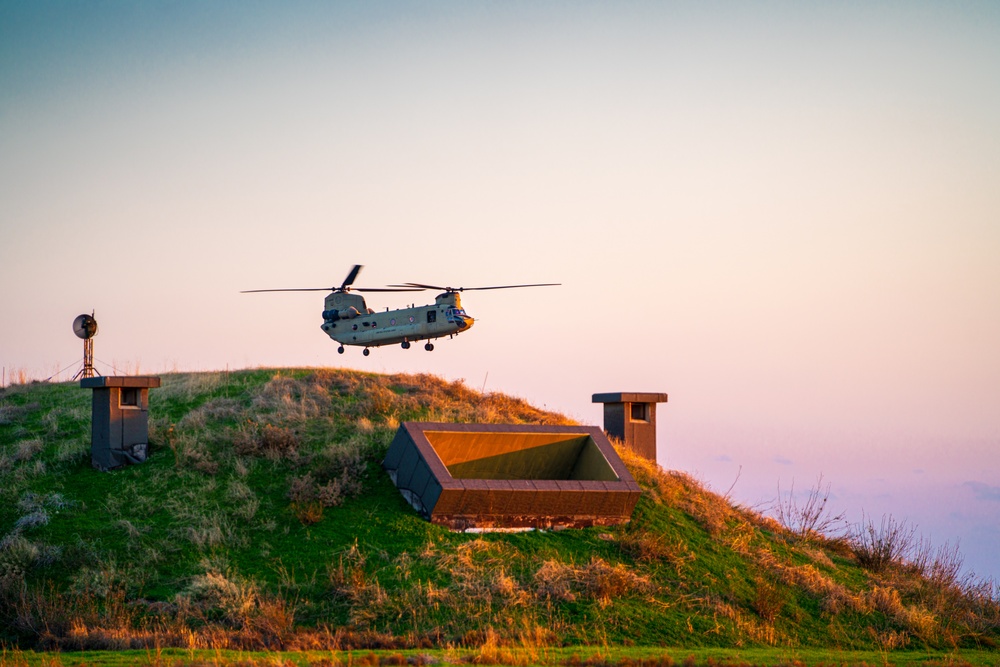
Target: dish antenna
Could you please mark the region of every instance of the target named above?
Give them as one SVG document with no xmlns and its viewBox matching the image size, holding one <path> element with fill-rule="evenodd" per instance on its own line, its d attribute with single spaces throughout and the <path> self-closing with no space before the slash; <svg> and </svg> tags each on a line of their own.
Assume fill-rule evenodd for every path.
<svg viewBox="0 0 1000 667">
<path fill-rule="evenodd" d="M 93 365 L 93 338 L 98 332 L 98 326 L 93 314 L 82 314 L 76 317 L 73 322 L 73 330 L 76 336 L 84 340 L 84 356 L 82 369 L 75 375 L 73 379 L 94 377 L 96 372 Z"/>
</svg>

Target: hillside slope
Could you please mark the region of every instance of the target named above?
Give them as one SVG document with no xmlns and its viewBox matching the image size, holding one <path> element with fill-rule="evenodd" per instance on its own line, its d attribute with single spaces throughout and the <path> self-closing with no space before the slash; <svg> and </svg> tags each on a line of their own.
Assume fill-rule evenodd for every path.
<svg viewBox="0 0 1000 667">
<path fill-rule="evenodd" d="M 644 491 L 630 524 L 621 527 L 510 534 L 456 534 L 425 522 L 408 506 L 378 465 L 400 422 L 407 420 L 509 423 L 571 423 L 565 418 L 497 393 L 483 394 L 432 376 L 377 375 L 331 369 L 261 370 L 226 373 L 171 374 L 150 395 L 150 458 L 145 464 L 103 474 L 89 467 L 90 392 L 72 384 L 34 384 L 0 389 L 0 641 L 61 648 L 152 646 L 268 647 L 423 646 L 499 642 L 673 646 L 819 646 L 835 648 L 995 647 L 1000 636 L 1000 608 L 992 585 L 976 588 L 947 572 L 925 577 L 934 568 L 895 562 L 875 574 L 860 567 L 848 541 L 795 535 L 770 519 L 732 505 L 681 472 L 666 472 L 622 450 L 623 458 Z"/>
</svg>

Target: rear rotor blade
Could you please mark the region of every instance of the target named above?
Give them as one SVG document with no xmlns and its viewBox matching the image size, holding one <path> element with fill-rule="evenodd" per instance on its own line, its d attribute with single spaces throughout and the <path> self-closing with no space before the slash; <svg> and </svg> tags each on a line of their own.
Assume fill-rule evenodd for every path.
<svg viewBox="0 0 1000 667">
<path fill-rule="evenodd" d="M 547 283 L 545 284 L 526 284 L 514 285 L 494 286 L 459 288 L 460 291 L 465 290 L 490 290 L 499 289 L 522 288 L 529 287 L 552 286 L 557 286 L 562 285 L 557 283 Z"/>
<path fill-rule="evenodd" d="M 470 287 L 462 287 L 456 288 L 415 283 L 408 283 L 400 285 L 393 285 L 393 287 L 413 287 L 423 289 L 443 290 L 450 292 L 458 292 L 476 290 L 488 290 L 517 288 L 547 286 L 557 286 L 562 285 L 557 283 L 535 284 L 527 284 L 496 286 Z"/>
<path fill-rule="evenodd" d="M 364 265 L 354 265 L 351 271 L 345 279 L 343 283 L 339 289 L 344 290 L 348 287 L 353 284 L 363 266 Z"/>
</svg>

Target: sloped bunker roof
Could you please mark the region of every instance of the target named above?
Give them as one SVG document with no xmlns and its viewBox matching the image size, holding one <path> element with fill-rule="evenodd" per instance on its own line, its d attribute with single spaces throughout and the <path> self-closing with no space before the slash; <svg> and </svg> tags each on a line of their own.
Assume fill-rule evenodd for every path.
<svg viewBox="0 0 1000 667">
<path fill-rule="evenodd" d="M 426 422 L 405 422 L 400 426 L 382 465 L 408 502 L 429 521 L 458 530 L 477 529 L 580 527 L 628 522 L 641 491 L 601 429 L 594 426 L 549 426 L 494 424 L 461 424 Z"/>
</svg>

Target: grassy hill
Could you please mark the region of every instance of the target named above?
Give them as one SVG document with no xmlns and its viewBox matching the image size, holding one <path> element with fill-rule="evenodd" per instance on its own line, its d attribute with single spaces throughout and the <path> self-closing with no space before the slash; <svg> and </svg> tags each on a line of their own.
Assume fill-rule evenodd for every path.
<svg viewBox="0 0 1000 667">
<path fill-rule="evenodd" d="M 89 467 L 90 393 L 74 384 L 29 384 L 0 389 L 0 641 L 25 647 L 73 649 L 161 646 L 232 648 L 432 647 L 450 645 L 587 645 L 873 649 L 976 647 L 994 649 L 1000 639 L 1000 604 L 993 583 L 962 578 L 947 554 L 908 560 L 893 552 L 877 560 L 863 540 L 833 539 L 808 531 L 794 531 L 712 493 L 683 472 L 666 472 L 620 449 L 644 493 L 629 524 L 622 527 L 523 533 L 456 534 L 423 521 L 406 503 L 378 465 L 402 420 L 511 423 L 572 423 L 565 418 L 498 393 L 483 394 L 432 376 L 378 375 L 331 369 L 259 370 L 224 373 L 170 374 L 150 394 L 150 458 L 145 464 L 103 474 Z"/>
</svg>

